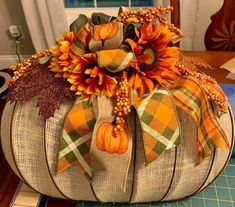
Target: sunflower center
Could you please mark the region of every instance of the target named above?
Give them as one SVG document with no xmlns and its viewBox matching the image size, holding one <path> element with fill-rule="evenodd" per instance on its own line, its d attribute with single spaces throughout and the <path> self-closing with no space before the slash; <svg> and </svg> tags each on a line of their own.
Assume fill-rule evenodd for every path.
<svg viewBox="0 0 235 207">
<path fill-rule="evenodd" d="M 156 46 L 152 43 L 148 43 L 150 44 L 146 44 L 143 48 L 142 56 L 143 55 L 147 55 L 148 57 L 141 66 L 141 70 L 144 72 L 146 72 L 156 70 L 158 63 L 158 57 L 157 50 Z"/>
<path fill-rule="evenodd" d="M 149 48 L 146 49 L 146 51 L 145 49 L 143 53 L 148 55 L 150 57 L 144 62 L 149 65 L 153 63 L 155 59 L 155 55 L 153 50 Z"/>
</svg>

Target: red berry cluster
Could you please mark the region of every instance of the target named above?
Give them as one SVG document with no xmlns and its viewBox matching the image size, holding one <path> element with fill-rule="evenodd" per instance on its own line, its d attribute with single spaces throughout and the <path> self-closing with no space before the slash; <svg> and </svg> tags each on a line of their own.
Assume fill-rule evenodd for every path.
<svg viewBox="0 0 235 207">
<path fill-rule="evenodd" d="M 131 108 L 130 110 L 131 104 L 130 106 L 129 92 L 130 92 L 128 83 L 127 78 L 127 73 L 125 72 L 123 72 L 121 79 L 118 84 L 116 92 L 117 102 L 115 108 L 114 106 L 115 122 L 114 133 L 117 132 L 123 128 L 125 124 L 124 116 L 128 115 L 129 112 L 130 114 Z"/>
</svg>

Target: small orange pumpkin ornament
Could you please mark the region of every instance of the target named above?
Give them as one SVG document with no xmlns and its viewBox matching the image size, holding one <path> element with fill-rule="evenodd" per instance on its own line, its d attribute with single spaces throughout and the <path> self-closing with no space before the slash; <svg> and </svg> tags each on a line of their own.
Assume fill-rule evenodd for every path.
<svg viewBox="0 0 235 207">
<path fill-rule="evenodd" d="M 123 128 L 119 130 L 114 133 L 114 129 L 115 127 L 112 123 L 108 122 L 103 122 L 99 127 L 97 131 L 96 144 L 97 148 L 103 151 L 113 154 L 113 153 L 122 154 L 126 152 L 128 148 L 128 137 L 126 132 L 124 128 Z"/>
<path fill-rule="evenodd" d="M 93 36 L 94 40 L 98 41 L 101 40 L 106 40 L 114 38 L 118 32 L 119 28 L 119 23 L 115 22 L 111 22 L 109 23 L 98 25 L 94 28 Z"/>
</svg>

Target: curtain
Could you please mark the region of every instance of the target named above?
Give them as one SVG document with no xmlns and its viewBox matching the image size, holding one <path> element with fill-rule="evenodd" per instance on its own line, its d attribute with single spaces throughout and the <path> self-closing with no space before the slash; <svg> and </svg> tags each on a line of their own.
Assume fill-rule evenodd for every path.
<svg viewBox="0 0 235 207">
<path fill-rule="evenodd" d="M 194 48 L 194 43 L 196 35 L 198 23 L 199 5 L 199 0 L 180 0 L 180 21 L 181 25 L 180 26 L 183 33 L 184 38 L 181 41 L 180 45 L 182 50 L 193 50 Z"/>
<path fill-rule="evenodd" d="M 33 44 L 36 51 L 39 51 L 47 49 L 55 43 L 56 38 L 61 37 L 63 32 L 68 30 L 68 27 L 65 12 L 63 0 L 21 0 L 22 5 L 26 20 Z"/>
</svg>

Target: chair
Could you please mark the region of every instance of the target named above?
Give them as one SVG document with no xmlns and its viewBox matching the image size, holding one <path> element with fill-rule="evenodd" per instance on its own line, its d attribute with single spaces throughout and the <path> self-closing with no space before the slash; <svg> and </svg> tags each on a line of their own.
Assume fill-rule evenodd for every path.
<svg viewBox="0 0 235 207">
<path fill-rule="evenodd" d="M 228 0 L 224 0 L 224 3 L 221 9 L 215 14 L 211 17 L 211 21 L 212 21 L 207 30 L 205 36 L 205 46 L 207 50 L 212 50 L 235 51 L 235 15 L 234 10 L 235 12 L 235 6 L 234 1 Z"/>
</svg>

